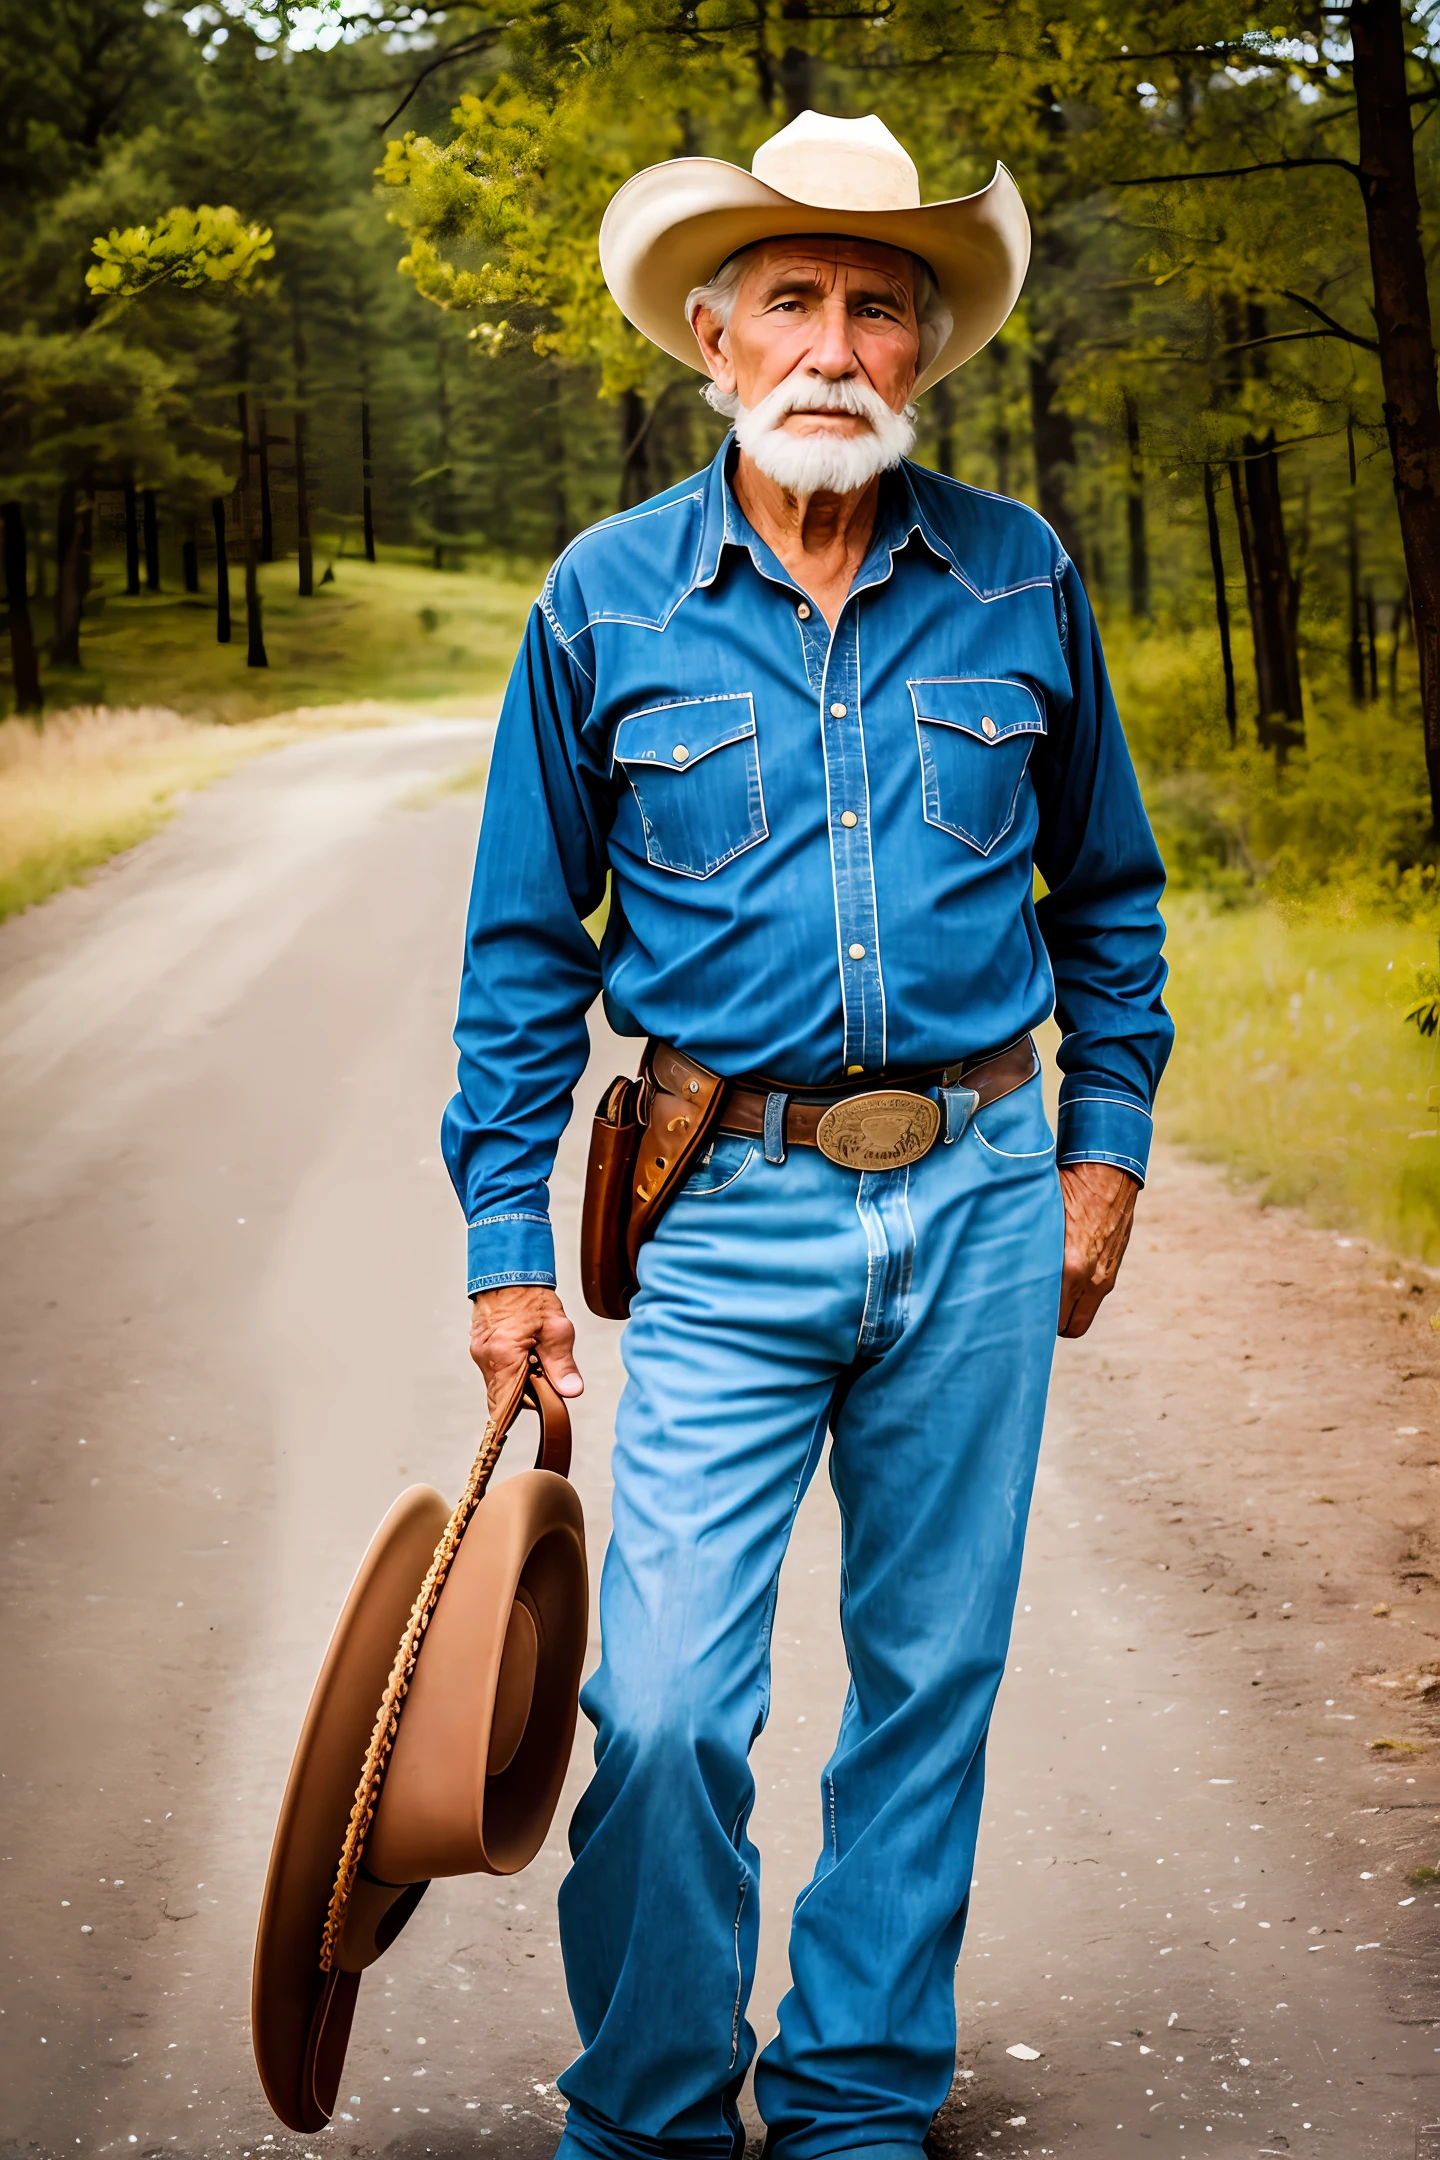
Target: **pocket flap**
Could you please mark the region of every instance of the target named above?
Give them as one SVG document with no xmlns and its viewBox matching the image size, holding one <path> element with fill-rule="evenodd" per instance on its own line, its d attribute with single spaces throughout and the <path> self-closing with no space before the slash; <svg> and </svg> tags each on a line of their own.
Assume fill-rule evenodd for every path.
<svg viewBox="0 0 1440 2160">
<path fill-rule="evenodd" d="M 983 745 L 991 745 L 1021 734 L 1042 735 L 1046 734 L 1045 712 L 1031 687 L 1013 678 L 980 678 L 962 677 L 913 680 L 908 683 L 918 721 L 934 722 L 961 730 Z"/>
<path fill-rule="evenodd" d="M 615 731 L 613 759 L 624 764 L 651 764 L 682 772 L 715 750 L 756 735 L 753 698 L 746 692 L 661 704 L 628 715 L 620 721 Z"/>
</svg>

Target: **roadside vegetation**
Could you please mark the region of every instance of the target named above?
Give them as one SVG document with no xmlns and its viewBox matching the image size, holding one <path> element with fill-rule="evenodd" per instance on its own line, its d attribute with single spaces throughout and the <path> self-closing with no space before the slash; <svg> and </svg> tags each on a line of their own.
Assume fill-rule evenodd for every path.
<svg viewBox="0 0 1440 2160">
<path fill-rule="evenodd" d="M 451 701 L 465 710 L 502 689 L 542 572 L 526 562 L 436 571 L 413 552 L 374 562 L 319 553 L 315 594 L 302 600 L 295 591 L 293 564 L 280 562 L 256 567 L 267 667 L 248 667 L 244 635 L 225 647 L 215 643 L 213 594 L 167 589 L 128 598 L 123 589 L 123 565 L 110 560 L 99 565 L 93 609 L 87 618 L 82 668 L 52 673 L 48 688 L 55 705 L 141 705 L 159 702 L 189 716 L 229 725 L 301 707 L 369 700 L 416 702 Z"/>
<path fill-rule="evenodd" d="M 1428 1106 L 1435 1041 L 1406 1012 L 1440 989 L 1440 411 L 1428 287 L 1440 218 L 1440 23 L 1433 0 L 1373 0 L 1259 16 L 1189 0 L 977 0 L 963 11 L 919 0 L 840 10 L 799 0 L 680 9 L 643 0 L 516 0 L 503 17 L 471 0 L 394 15 L 368 0 L 222 0 L 191 10 L 147 0 L 0 0 L 0 513 L 9 668 L 0 729 L 0 907 L 24 906 L 151 828 L 169 802 L 307 711 L 467 710 L 498 695 L 541 565 L 597 516 L 633 506 L 705 462 L 721 434 L 691 375 L 623 322 L 598 278 L 595 237 L 607 197 L 641 166 L 684 153 L 748 162 L 757 144 L 805 109 L 879 114 L 915 154 L 923 200 L 978 190 L 1003 158 L 1029 204 L 1036 239 L 1024 296 L 1000 337 L 921 401 L 917 455 L 954 478 L 1032 502 L 1053 525 L 1096 601 L 1123 713 L 1168 865 L 1177 1052 L 1160 1101 L 1161 1128 L 1323 1218 L 1440 1260 L 1440 1116 Z"/>
<path fill-rule="evenodd" d="M 225 774 L 246 758 L 320 728 L 380 725 L 421 711 L 470 716 L 497 703 L 539 578 L 527 564 L 440 572 L 416 561 L 368 563 L 350 556 L 309 601 L 298 601 L 285 565 L 264 566 L 259 577 L 269 668 L 247 669 L 244 646 L 216 649 L 212 608 L 204 597 L 173 593 L 127 598 L 103 563 L 97 572 L 84 669 L 53 678 L 65 705 L 42 722 L 16 716 L 0 723 L 0 919 L 35 904 L 149 835 L 187 793 Z"/>
</svg>

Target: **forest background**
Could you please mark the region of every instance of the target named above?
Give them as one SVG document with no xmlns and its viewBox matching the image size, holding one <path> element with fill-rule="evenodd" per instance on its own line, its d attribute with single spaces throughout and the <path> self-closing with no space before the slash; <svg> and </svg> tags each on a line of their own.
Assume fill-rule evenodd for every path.
<svg viewBox="0 0 1440 2160">
<path fill-rule="evenodd" d="M 0 912 L 30 903 L 144 830 L 175 791 L 278 735 L 272 716 L 428 703 L 460 712 L 499 690 L 544 566 L 577 530 L 694 470 L 721 435 L 690 374 L 633 334 L 605 295 L 594 240 L 606 200 L 631 172 L 664 157 L 709 153 L 746 165 L 757 143 L 802 109 L 879 114 L 915 154 L 926 200 L 970 192 L 1004 160 L 1028 201 L 1037 241 L 1023 301 L 997 341 L 922 402 L 918 457 L 958 478 L 1038 506 L 1079 564 L 1100 616 L 1121 710 L 1167 861 L 1177 1055 L 1162 1098 L 1163 1128 L 1335 1226 L 1357 1225 L 1413 1257 L 1440 1260 L 1440 970 L 1440 426 L 1430 297 L 1440 223 L 1440 0 L 1257 10 L 1205 0 L 512 0 L 410 8 L 363 0 L 290 8 L 275 0 L 0 0 L 0 467 L 11 718 L 0 724 Z"/>
</svg>

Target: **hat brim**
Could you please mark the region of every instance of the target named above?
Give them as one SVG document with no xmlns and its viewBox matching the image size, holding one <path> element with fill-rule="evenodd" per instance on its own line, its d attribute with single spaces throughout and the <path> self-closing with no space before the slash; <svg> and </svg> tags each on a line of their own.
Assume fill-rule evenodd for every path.
<svg viewBox="0 0 1440 2160">
<path fill-rule="evenodd" d="M 708 282 L 728 256 L 761 240 L 804 234 L 839 234 L 905 249 L 928 263 L 953 322 L 950 335 L 917 379 L 913 394 L 919 394 L 979 352 L 1001 328 L 1019 298 L 1030 256 L 1030 225 L 1019 190 L 1003 164 L 985 188 L 970 196 L 898 210 L 826 209 L 792 199 L 723 160 L 681 157 L 649 168 L 626 181 L 608 205 L 598 238 L 601 264 L 608 288 L 625 317 L 645 337 L 688 367 L 705 372 L 698 345 L 685 313 L 685 298 L 695 286 Z"/>
<path fill-rule="evenodd" d="M 313 2133 L 330 2121 L 339 2076 L 359 1974 L 321 1971 L 319 1947 L 361 1767 L 403 1631 L 451 1512 L 447 1501 L 430 1486 L 414 1486 L 400 1496 L 382 1521 L 362 1561 L 327 1649 L 299 1737 L 275 1833 L 260 1916 L 252 1977 L 252 2037 L 261 2082 L 274 2113 L 292 2130 Z M 418 1901 L 418 1890 L 403 1915 L 394 1915 L 394 1933 Z"/>
</svg>

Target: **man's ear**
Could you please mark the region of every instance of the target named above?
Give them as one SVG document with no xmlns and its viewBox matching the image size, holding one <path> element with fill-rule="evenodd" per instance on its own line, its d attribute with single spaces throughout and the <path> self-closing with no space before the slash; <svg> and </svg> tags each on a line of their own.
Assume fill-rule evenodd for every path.
<svg viewBox="0 0 1440 2160">
<path fill-rule="evenodd" d="M 709 309 L 697 307 L 691 321 L 691 326 L 711 377 L 719 389 L 727 393 L 733 392 L 736 386 L 735 370 L 729 351 L 728 328 L 716 329 L 716 319 Z"/>
</svg>

